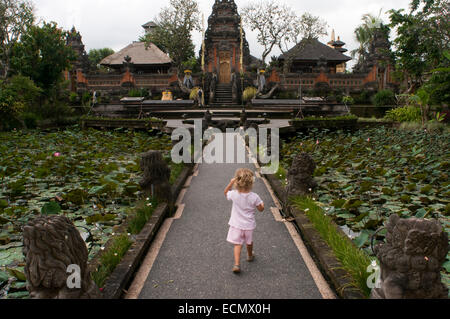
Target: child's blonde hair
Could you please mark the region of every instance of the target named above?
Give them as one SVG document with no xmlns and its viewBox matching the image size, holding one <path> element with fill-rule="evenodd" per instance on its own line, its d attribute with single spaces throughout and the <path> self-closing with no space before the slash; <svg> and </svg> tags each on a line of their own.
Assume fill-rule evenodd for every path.
<svg viewBox="0 0 450 319">
<path fill-rule="evenodd" d="M 236 183 L 236 187 L 238 191 L 249 191 L 252 189 L 254 182 L 254 173 L 250 169 L 242 168 L 236 171 L 235 175 Z"/>
</svg>

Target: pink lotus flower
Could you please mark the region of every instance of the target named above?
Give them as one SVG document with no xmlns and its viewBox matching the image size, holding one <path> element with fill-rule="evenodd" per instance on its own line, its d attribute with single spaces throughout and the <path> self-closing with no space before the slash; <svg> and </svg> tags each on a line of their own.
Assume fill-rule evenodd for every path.
<svg viewBox="0 0 450 319">
<path fill-rule="evenodd" d="M 320 143 L 318 139 L 316 143 L 318 146 Z"/>
<path fill-rule="evenodd" d="M 54 157 L 60 157 L 61 155 L 61 153 L 57 152 L 58 153 L 54 153 Z"/>
<path fill-rule="evenodd" d="M 370 138 L 369 139 L 368 137 L 367 142 L 370 142 Z"/>
</svg>

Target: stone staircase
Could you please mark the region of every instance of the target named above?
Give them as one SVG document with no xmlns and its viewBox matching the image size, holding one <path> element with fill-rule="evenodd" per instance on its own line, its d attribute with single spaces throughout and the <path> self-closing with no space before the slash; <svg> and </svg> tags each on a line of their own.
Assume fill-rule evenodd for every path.
<svg viewBox="0 0 450 319">
<path fill-rule="evenodd" d="M 232 98 L 232 88 L 231 84 L 218 84 L 216 87 L 216 92 L 214 102 L 209 106 L 214 107 L 232 107 L 238 105 L 235 103 L 233 103 Z"/>
</svg>

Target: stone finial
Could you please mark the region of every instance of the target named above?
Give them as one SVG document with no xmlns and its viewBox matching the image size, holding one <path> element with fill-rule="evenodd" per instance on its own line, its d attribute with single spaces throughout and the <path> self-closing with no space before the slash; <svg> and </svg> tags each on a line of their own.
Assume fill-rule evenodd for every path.
<svg viewBox="0 0 450 319">
<path fill-rule="evenodd" d="M 170 180 L 171 170 L 160 152 L 152 150 L 143 154 L 141 159 L 140 166 L 143 173 L 143 178 L 139 183 L 141 187 L 147 195 L 157 197 L 155 198 L 166 200 L 171 204 L 172 196 L 171 186 L 169 180 Z"/>
<path fill-rule="evenodd" d="M 102 298 L 99 289 L 92 280 L 87 266 L 88 256 L 87 248 L 77 229 L 69 219 L 63 216 L 40 216 L 28 223 L 23 230 L 23 239 L 24 245 L 23 252 L 26 260 L 25 273 L 27 280 L 27 288 L 30 293 L 32 299 L 91 299 Z M 79 289 L 76 284 L 77 280 L 73 274 L 76 276 L 76 271 L 68 266 L 77 267 L 80 272 L 78 277 Z M 75 284 L 75 288 L 69 287 L 69 283 Z"/>
<path fill-rule="evenodd" d="M 435 299 L 448 297 L 448 289 L 441 281 L 440 271 L 449 250 L 448 236 L 437 220 L 420 219 L 416 218 L 402 219 L 394 213 L 389 219 L 387 226 L 386 242 L 378 245 L 373 249 L 380 263 L 381 269 L 381 287 L 372 289 L 371 299 Z"/>
</svg>

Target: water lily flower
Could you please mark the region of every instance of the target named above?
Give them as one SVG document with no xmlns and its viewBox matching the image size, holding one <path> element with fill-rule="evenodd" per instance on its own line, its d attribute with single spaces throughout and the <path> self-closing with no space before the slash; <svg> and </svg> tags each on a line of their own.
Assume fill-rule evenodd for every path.
<svg viewBox="0 0 450 319">
<path fill-rule="evenodd" d="M 61 153 L 57 152 L 55 154 L 54 152 L 54 157 L 60 157 L 61 155 Z"/>
<path fill-rule="evenodd" d="M 369 139 L 368 137 L 367 142 L 370 142 L 370 138 Z"/>
<path fill-rule="evenodd" d="M 99 248 L 103 251 L 104 249 L 105 251 L 105 247 L 104 247 Z"/>
<path fill-rule="evenodd" d="M 318 139 L 316 143 L 318 146 L 320 143 Z"/>
</svg>

